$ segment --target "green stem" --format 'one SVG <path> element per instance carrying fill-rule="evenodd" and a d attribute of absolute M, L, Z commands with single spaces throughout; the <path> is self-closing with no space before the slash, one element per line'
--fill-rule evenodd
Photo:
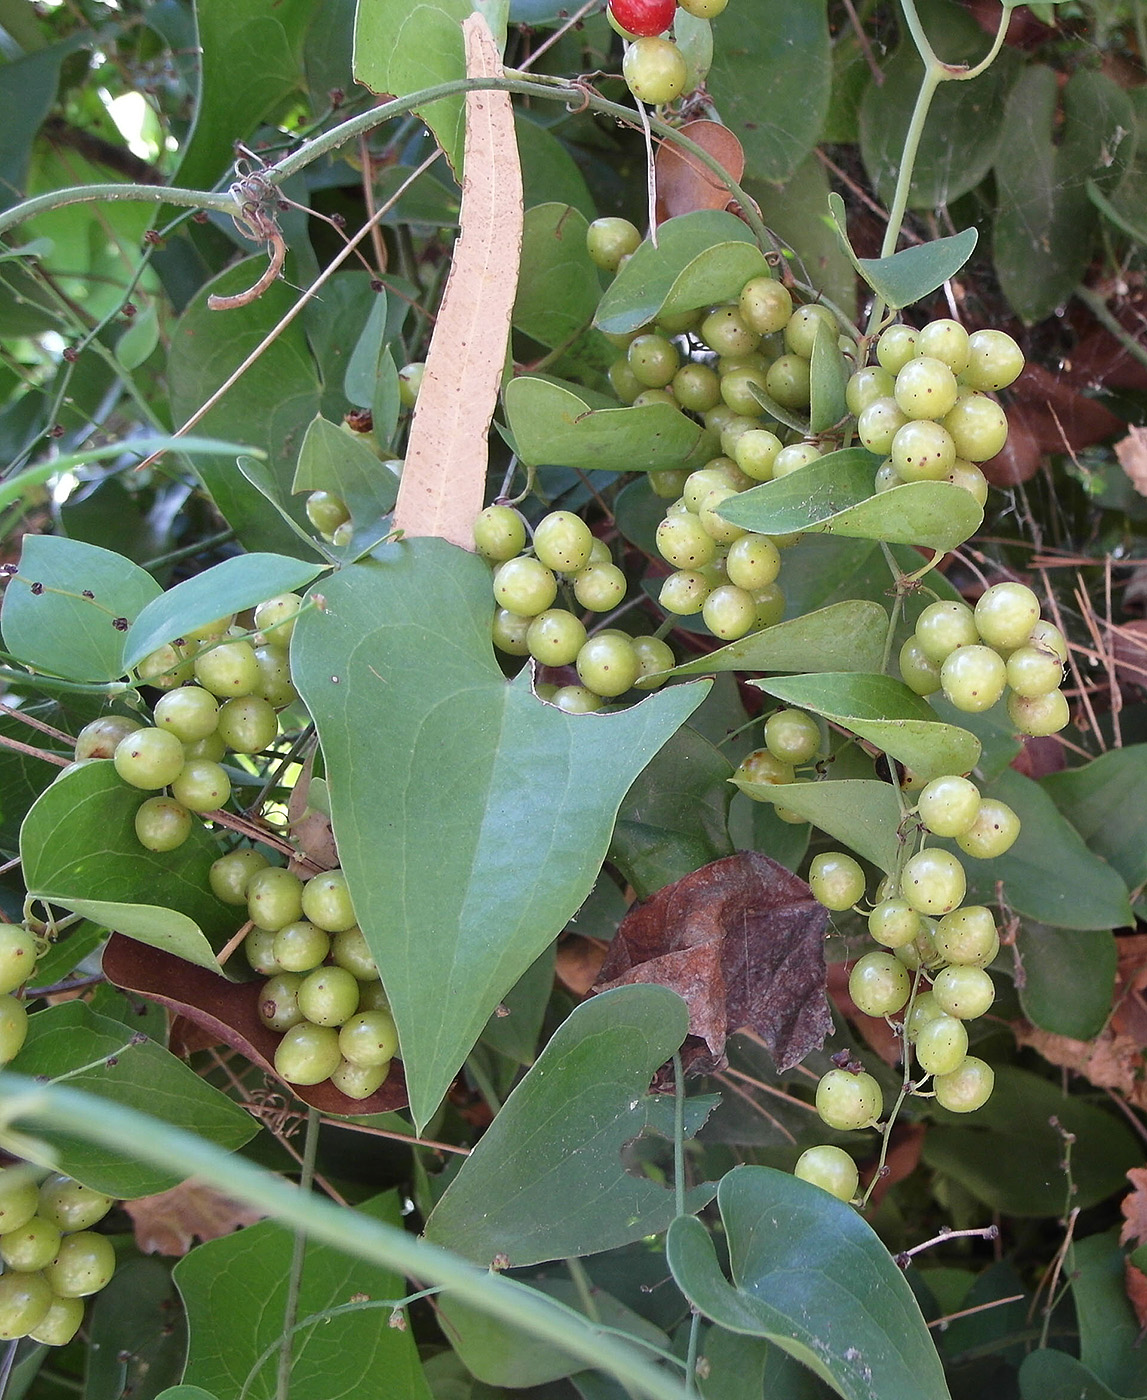
<path fill-rule="evenodd" d="M 695 1309 L 691 1309 L 686 1365 L 685 1382 L 687 1390 L 690 1395 L 697 1395 L 697 1359 L 699 1344 L 701 1317 Z"/>
<path fill-rule="evenodd" d="M 350 1255 L 445 1289 L 483 1313 L 518 1328 L 608 1374 L 650 1400 L 684 1400 L 683 1384 L 638 1353 L 635 1345 L 613 1339 L 580 1314 L 511 1279 L 479 1267 L 441 1247 L 411 1236 L 406 1231 L 305 1193 L 245 1159 L 178 1128 L 102 1098 L 71 1089 L 41 1085 L 25 1077 L 0 1072 L 0 1098 L 3 1126 L 19 1122 L 27 1128 L 59 1131 L 122 1152 L 126 1143 L 135 1159 L 168 1169 L 176 1161 L 187 1175 L 199 1177 L 233 1199 L 247 1203 L 291 1227 L 305 1229 L 311 1238 Z"/>
<path fill-rule="evenodd" d="M 675 1212 L 678 1217 L 685 1215 L 684 1142 L 684 1100 L 683 1069 L 679 1051 L 675 1051 L 673 1056 L 674 1082 L 674 1168 Z"/>
<path fill-rule="evenodd" d="M 301 1228 L 296 1228 L 287 1282 L 287 1290 L 276 1380 L 276 1400 L 289 1400 L 294 1335 L 298 1318 L 298 1307 L 307 1241 L 306 1232 Z M 314 1107 L 308 1107 L 304 1145 L 299 1184 L 299 1191 L 309 1194 L 313 1187 L 319 1137 L 320 1115 Z"/>
<path fill-rule="evenodd" d="M 568 1256 L 564 1261 L 575 1287 L 582 1310 L 586 1316 L 594 1322 L 600 1322 L 600 1312 L 593 1291 L 592 1281 L 580 1259 Z"/>

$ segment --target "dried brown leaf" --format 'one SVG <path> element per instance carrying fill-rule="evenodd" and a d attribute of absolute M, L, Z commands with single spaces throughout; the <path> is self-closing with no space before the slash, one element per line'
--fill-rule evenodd
<path fill-rule="evenodd" d="M 172 955 L 116 933 L 111 936 L 103 955 L 103 971 L 112 983 L 126 990 L 136 992 L 186 1018 L 207 1034 L 209 1044 L 226 1044 L 275 1078 L 274 1056 L 279 1037 L 261 1022 L 257 1008 L 262 981 L 234 983 Z M 367 1099 L 354 1100 L 341 1093 L 329 1080 L 313 1086 L 290 1085 L 286 1087 L 299 1099 L 325 1113 L 343 1116 L 391 1111 L 407 1106 L 408 1100 L 401 1064 L 394 1060 L 387 1081 Z"/>
<path fill-rule="evenodd" d="M 779 1070 L 787 1070 L 821 1045 L 831 1029 L 823 945 L 827 914 L 803 881 L 762 853 L 744 852 L 710 864 L 667 886 L 628 913 L 611 945 L 595 991 L 632 983 L 658 983 L 678 992 L 689 1005 L 689 1032 L 704 1040 L 715 1063 L 722 1063 L 726 1037 L 744 1027 L 756 1033 L 770 1050 Z"/>
<path fill-rule="evenodd" d="M 659 149 L 655 158 L 657 197 L 656 211 L 658 223 L 676 216 L 700 210 L 723 210 L 731 198 L 727 186 L 692 153 L 665 142 Z M 741 144 L 733 132 L 721 123 L 708 120 L 696 120 L 685 124 L 679 131 L 717 160 L 733 181 L 739 182 L 744 172 L 745 158 Z"/>
<path fill-rule="evenodd" d="M 1147 1109 L 1147 1082 L 1142 1078 L 1147 1064 L 1143 1047 L 1132 1037 L 1106 1030 L 1093 1041 L 1083 1042 L 1019 1023 L 1013 1026 L 1018 1044 L 1032 1047 L 1051 1063 L 1068 1069 L 1083 1076 L 1097 1087 L 1111 1089 L 1120 1094 L 1132 1105 Z"/>
<path fill-rule="evenodd" d="M 196 1240 L 205 1241 L 216 1239 L 263 1218 L 264 1213 L 230 1200 L 203 1182 L 190 1178 L 170 1190 L 124 1203 L 124 1208 L 133 1220 L 136 1243 L 142 1253 L 181 1257 L 189 1251 Z"/>
<path fill-rule="evenodd" d="M 419 391 L 394 516 L 395 527 L 409 536 L 438 536 L 467 549 L 473 549 L 473 522 L 482 508 L 488 460 L 487 436 L 503 373 L 519 269 L 523 221 L 521 173 L 509 94 L 476 90 L 466 95 L 466 127 L 460 232 Z M 499 53 L 484 17 L 474 13 L 462 23 L 468 77 L 503 77 Z"/>
<path fill-rule="evenodd" d="M 310 807 L 308 798 L 315 757 L 313 750 L 305 761 L 301 773 L 292 790 L 288 805 L 288 816 L 294 841 L 302 855 L 320 871 L 338 868 L 339 859 L 329 816 Z"/>
<path fill-rule="evenodd" d="M 1117 459 L 1134 488 L 1140 495 L 1147 496 L 1147 428 L 1130 425 L 1126 436 L 1113 445 Z"/>
<path fill-rule="evenodd" d="M 570 990 L 580 996 L 587 995 L 600 973 L 609 945 L 604 941 L 575 934 L 566 934 L 557 947 L 555 972 L 558 979 Z"/>
<path fill-rule="evenodd" d="M 1132 1188 L 1123 1199 L 1120 1206 L 1124 1219 L 1120 1235 L 1120 1243 L 1138 1246 L 1147 1242 L 1147 1167 L 1129 1169 L 1126 1174 Z"/>
<path fill-rule="evenodd" d="M 1137 1318 L 1140 1328 L 1147 1328 L 1147 1277 L 1129 1258 L 1124 1260 L 1124 1275 L 1125 1291 Z"/>

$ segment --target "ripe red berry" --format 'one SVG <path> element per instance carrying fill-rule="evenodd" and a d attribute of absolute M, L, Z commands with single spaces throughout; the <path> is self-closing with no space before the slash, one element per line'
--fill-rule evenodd
<path fill-rule="evenodd" d="M 672 23 L 676 8 L 676 0 L 609 0 L 608 11 L 620 29 L 636 37 L 648 37 L 662 34 Z"/>

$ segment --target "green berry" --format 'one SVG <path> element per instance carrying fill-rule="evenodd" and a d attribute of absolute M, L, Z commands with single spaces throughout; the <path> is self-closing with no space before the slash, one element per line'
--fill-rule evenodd
<path fill-rule="evenodd" d="M 919 913 L 905 900 L 896 896 L 879 899 L 868 917 L 869 932 L 875 941 L 886 947 L 898 950 L 915 942 L 921 930 L 921 919 Z"/>
<path fill-rule="evenodd" d="M 235 639 L 215 646 L 197 655 L 194 661 L 194 675 L 199 684 L 214 695 L 225 699 L 252 694 L 260 684 L 260 670 L 253 646 L 247 640 Z"/>
<path fill-rule="evenodd" d="M 521 616 L 501 607 L 495 611 L 491 626 L 491 638 L 494 646 L 504 653 L 514 656 L 529 656 L 528 632 L 534 618 Z"/>
<path fill-rule="evenodd" d="M 124 781 L 144 791 L 166 787 L 179 775 L 184 766 L 184 749 L 178 738 L 169 731 L 155 728 L 143 728 L 128 734 L 116 748 L 113 761 L 117 772 Z"/>
<path fill-rule="evenodd" d="M 1066 697 L 1061 690 L 1056 689 L 1036 697 L 1027 697 L 1014 693 L 1008 695 L 1007 706 L 1009 717 L 1017 730 L 1025 734 L 1035 736 L 1047 736 L 1058 732 L 1070 722 L 1070 711 Z"/>
<path fill-rule="evenodd" d="M 54 1261 L 44 1270 L 44 1276 L 56 1297 L 83 1298 L 100 1291 L 109 1283 L 115 1271 L 116 1257 L 111 1241 L 105 1236 L 84 1230 L 64 1237 Z"/>
<path fill-rule="evenodd" d="M 897 373 L 894 394 L 897 405 L 909 419 L 941 419 L 955 408 L 959 391 L 955 376 L 946 364 L 932 357 L 917 355 L 906 363 Z"/>
<path fill-rule="evenodd" d="M 329 1076 L 332 1084 L 341 1092 L 351 1099 L 360 1100 L 368 1098 L 380 1088 L 388 1076 L 390 1063 L 378 1066 L 363 1066 L 354 1064 L 343 1058 Z"/>
<path fill-rule="evenodd" d="M 493 582 L 494 596 L 500 606 L 520 616 L 535 616 L 553 605 L 557 592 L 557 582 L 553 572 L 538 559 L 525 556 L 520 556 L 502 563 L 495 572 Z"/>
<path fill-rule="evenodd" d="M 954 320 L 945 318 L 933 321 L 924 326 L 919 333 L 916 348 L 917 355 L 934 358 L 944 363 L 957 376 L 961 375 L 968 364 L 970 356 L 970 337 L 964 327 Z"/>
<path fill-rule="evenodd" d="M 556 511 L 548 514 L 539 522 L 534 535 L 534 547 L 536 556 L 542 563 L 555 572 L 574 573 L 588 565 L 594 537 L 588 526 L 576 515 L 568 511 Z"/>
<path fill-rule="evenodd" d="M 974 390 L 995 391 L 1008 387 L 1019 375 L 1025 364 L 1023 353 L 1016 341 L 1007 333 L 992 329 L 974 331 L 969 339 L 969 355 L 967 364 L 961 373 L 961 380 Z"/>
<path fill-rule="evenodd" d="M 995 401 L 980 393 L 973 393 L 960 397 L 943 419 L 943 425 L 952 436 L 958 457 L 974 463 L 984 462 L 997 455 L 1006 443 L 1008 433 L 1007 420 L 1003 410 Z"/>
<path fill-rule="evenodd" d="M 1063 682 L 1063 666 L 1059 658 L 1052 652 L 1040 646 L 1022 645 L 1011 652 L 1006 661 L 1007 682 L 1013 692 L 1023 699 L 1036 699 L 1057 690 Z"/>
<path fill-rule="evenodd" d="M 17 1056 L 22 1048 L 27 1035 L 28 1021 L 27 1012 L 23 1002 L 11 995 L 0 995 L 0 1066 L 7 1064 Z"/>
<path fill-rule="evenodd" d="M 258 1003 L 258 1016 L 263 1025 L 279 1035 L 306 1020 L 298 1004 L 298 989 L 303 979 L 299 973 L 285 972 L 271 977 L 264 985 L 259 994 Z"/>
<path fill-rule="evenodd" d="M 713 560 L 716 554 L 716 543 L 697 515 L 685 512 L 664 517 L 657 526 L 655 541 L 659 552 L 666 561 L 680 569 L 699 569 Z"/>
<path fill-rule="evenodd" d="M 735 781 L 739 783 L 760 784 L 792 784 L 795 780 L 795 772 L 792 765 L 780 759 L 767 748 L 760 748 L 747 755 L 741 762 L 734 776 Z"/>
<path fill-rule="evenodd" d="M 509 506 L 495 504 L 487 507 L 476 518 L 473 529 L 475 547 L 483 557 L 493 562 L 504 562 L 518 555 L 526 545 L 526 528 L 524 520 L 518 512 Z"/>
<path fill-rule="evenodd" d="M 823 330 L 835 342 L 837 331 L 836 319 L 827 308 L 818 304 L 810 304 L 795 308 L 784 329 L 784 342 L 786 350 L 811 361 L 816 335 Z"/>
<path fill-rule="evenodd" d="M 895 433 L 890 448 L 890 460 L 901 481 L 908 482 L 945 479 L 953 468 L 956 460 L 955 445 L 949 433 L 938 423 L 928 420 L 914 420 L 908 422 Z"/>
<path fill-rule="evenodd" d="M 1038 598 L 1032 590 L 1021 583 L 1011 581 L 989 586 L 976 603 L 974 616 L 981 639 L 991 647 L 1006 651 L 1021 647 L 1028 641 L 1040 616 L 1040 606 Z"/>
<path fill-rule="evenodd" d="M 230 798 L 231 786 L 229 776 L 220 764 L 205 759 L 196 759 L 186 762 L 179 774 L 171 783 L 172 796 L 180 803 L 191 811 L 200 813 L 218 810 L 224 806 Z"/>
<path fill-rule="evenodd" d="M 323 963 L 330 949 L 330 935 L 308 920 L 294 920 L 274 932 L 271 950 L 274 962 L 286 972 L 302 974 L 308 973 Z"/>
<path fill-rule="evenodd" d="M 766 747 L 778 758 L 787 763 L 797 765 L 810 762 L 820 750 L 822 739 L 820 726 L 812 716 L 802 710 L 787 708 L 773 713 L 765 723 L 764 734 Z"/>
<path fill-rule="evenodd" d="M 794 1169 L 795 1176 L 821 1188 L 841 1201 L 848 1202 L 856 1196 L 858 1185 L 858 1169 L 853 1159 L 839 1147 L 823 1144 L 807 1149 L 798 1160 Z"/>
<path fill-rule="evenodd" d="M 639 673 L 634 685 L 639 689 L 656 689 L 668 679 L 666 672 L 676 665 L 676 658 L 669 644 L 652 636 L 642 636 L 633 639 L 632 646 L 639 663 Z"/>
<path fill-rule="evenodd" d="M 895 377 L 880 365 L 863 367 L 854 372 L 849 379 L 846 386 L 846 404 L 850 412 L 857 418 L 872 403 L 881 398 L 893 398 Z"/>
<path fill-rule="evenodd" d="M 0 1169 L 0 1237 L 25 1226 L 38 1213 L 39 1199 L 36 1183 L 30 1168 L 23 1164 Z"/>
<path fill-rule="evenodd" d="M 600 612 L 610 611 L 624 600 L 627 585 L 623 572 L 612 563 L 600 562 L 591 564 L 577 573 L 573 581 L 573 590 L 576 601 L 589 611 Z"/>
<path fill-rule="evenodd" d="M 808 881 L 813 896 L 825 907 L 837 913 L 851 908 L 863 898 L 866 883 L 863 869 L 853 857 L 841 852 L 831 852 L 817 855 L 811 863 Z"/>
<path fill-rule="evenodd" d="M 609 273 L 616 273 L 623 259 L 635 252 L 642 242 L 642 237 L 636 226 L 626 219 L 618 217 L 603 217 L 595 220 L 589 224 L 586 234 L 586 246 L 590 257 L 596 266 Z"/>
<path fill-rule="evenodd" d="M 192 663 L 180 648 L 172 644 L 165 644 L 144 658 L 134 669 L 141 683 L 165 691 L 182 685 L 191 680 L 193 673 Z"/>
<path fill-rule="evenodd" d="M 659 594 L 660 605 L 668 612 L 680 616 L 688 616 L 701 612 L 705 602 L 712 590 L 712 583 L 698 570 L 678 570 L 663 581 Z"/>
<path fill-rule="evenodd" d="M 856 963 L 851 972 L 848 985 L 849 994 L 859 1011 L 870 1016 L 889 1016 L 900 1010 L 907 1003 L 911 989 L 911 978 L 904 964 L 887 952 L 872 952 L 864 955 Z"/>
<path fill-rule="evenodd" d="M 335 963 L 349 971 L 360 981 L 374 981 L 378 979 L 377 966 L 366 939 L 358 925 L 333 935 L 331 941 L 330 954 Z"/>
<path fill-rule="evenodd" d="M 218 732 L 225 745 L 234 752 L 244 754 L 255 754 L 267 749 L 279 734 L 278 718 L 272 705 L 265 699 L 257 695 L 249 695 L 226 701 L 220 709 L 218 719 Z"/>
<path fill-rule="evenodd" d="M 30 1339 L 43 1345 L 63 1347 L 74 1338 L 83 1320 L 85 1308 L 83 1300 L 78 1298 L 61 1298 L 53 1296 L 49 1310 L 38 1324 L 30 1329 L 26 1334 Z"/>
<path fill-rule="evenodd" d="M 270 645 L 287 648 L 293 633 L 295 622 L 303 603 L 302 597 L 293 591 L 276 595 L 260 604 L 254 609 L 254 623 L 256 628 L 267 640 Z"/>
<path fill-rule="evenodd" d="M 564 609 L 549 609 L 531 620 L 526 636 L 528 652 L 544 665 L 559 667 L 573 663 L 586 640 L 586 629 L 579 619 Z"/>
<path fill-rule="evenodd" d="M 174 797 L 156 796 L 145 800 L 137 810 L 134 819 L 134 827 L 137 838 L 145 848 L 157 852 L 166 852 L 180 848 L 190 835 L 193 823 L 191 811 Z"/>
<path fill-rule="evenodd" d="M 915 639 L 927 658 L 939 666 L 958 648 L 979 643 L 979 637 L 972 609 L 960 601 L 937 601 L 925 607 L 916 623 Z"/>
<path fill-rule="evenodd" d="M 550 702 L 562 711 L 572 714 L 584 714 L 596 712 L 603 705 L 602 696 L 581 685 L 571 685 L 558 688 L 550 698 Z"/>
<path fill-rule="evenodd" d="M 950 1111 L 959 1113 L 975 1111 L 988 1101 L 994 1086 L 994 1072 L 989 1064 L 969 1054 L 958 1068 L 950 1073 L 938 1076 L 932 1081 L 937 1104 Z"/>
<path fill-rule="evenodd" d="M 919 333 L 912 328 L 902 324 L 894 324 L 881 333 L 877 343 L 876 352 L 880 366 L 893 375 L 897 375 L 902 368 L 915 356 Z"/>
<path fill-rule="evenodd" d="M 822 1120 L 830 1127 L 840 1131 L 856 1130 L 874 1124 L 880 1117 L 883 1110 L 882 1094 L 878 1082 L 866 1073 L 855 1073 L 841 1069 L 834 1069 L 827 1072 L 819 1081 L 816 1093 L 816 1108 Z"/>
<path fill-rule="evenodd" d="M 28 1273 L 13 1272 L 0 1275 L 0 1341 L 14 1341 L 27 1335 L 45 1319 L 51 1306 L 53 1295 L 52 1288 L 42 1272 Z"/>
<path fill-rule="evenodd" d="M 333 869 L 314 876 L 306 882 L 302 892 L 302 910 L 305 918 L 329 933 L 337 933 L 352 928 L 357 922 L 345 875 L 341 869 Z"/>
<path fill-rule="evenodd" d="M 1001 697 L 1005 689 L 1007 676 L 1005 663 L 995 650 L 987 646 L 974 644 L 959 647 L 945 658 L 940 669 L 941 686 L 947 698 L 960 710 L 971 713 L 980 713 L 992 707 Z"/>
<path fill-rule="evenodd" d="M 384 1066 L 398 1051 L 398 1034 L 393 1018 L 387 1010 L 361 1011 L 352 1016 L 343 1024 L 339 1034 L 339 1045 L 343 1057 L 354 1064 L 362 1066 Z"/>
<path fill-rule="evenodd" d="M 301 918 L 303 884 L 297 875 L 283 868 L 270 866 L 251 875 L 247 887 L 247 905 L 250 919 L 259 928 L 276 931 Z"/>
<path fill-rule="evenodd" d="M 983 798 L 980 803 L 974 822 L 966 831 L 957 837 L 957 843 L 965 853 L 979 859 L 994 859 L 1009 850 L 1020 833 L 1020 821 L 1016 813 L 1006 804 L 996 798 Z"/>
<path fill-rule="evenodd" d="M 761 341 L 761 334 L 747 323 L 738 304 L 727 304 L 716 308 L 703 319 L 699 328 L 699 335 L 708 347 L 720 356 L 739 356 L 754 351 Z"/>
<path fill-rule="evenodd" d="M 633 687 L 639 672 L 639 664 L 631 642 L 628 638 L 612 633 L 601 633 L 588 638 L 576 656 L 576 669 L 582 685 L 597 695 L 608 698 L 620 696 Z"/>
<path fill-rule="evenodd" d="M 901 648 L 899 656 L 899 665 L 901 676 L 907 686 L 918 695 L 925 696 L 932 694 L 940 689 L 940 666 L 928 656 L 917 637 L 913 635 L 905 641 Z"/>
<path fill-rule="evenodd" d="M 919 1027 L 915 1036 L 915 1053 L 918 1064 L 925 1073 L 935 1075 L 951 1073 L 962 1064 L 967 1054 L 968 1038 L 967 1031 L 960 1020 L 948 1014 L 941 1014 Z"/>
<path fill-rule="evenodd" d="M 963 1020 L 978 1018 L 989 1010 L 995 999 L 995 989 L 991 976 L 980 967 L 965 965 L 951 965 L 938 972 L 933 980 L 932 993 L 937 1005 L 949 1016 Z M 939 1073 L 948 1071 L 938 1070 L 933 1072 Z"/>
<path fill-rule="evenodd" d="M 717 373 L 707 365 L 688 363 L 678 370 L 671 382 L 671 388 L 675 398 L 682 408 L 695 413 L 703 413 L 722 401 L 721 382 Z"/>
<path fill-rule="evenodd" d="M 918 798 L 917 807 L 919 817 L 930 832 L 941 837 L 957 837 L 967 831 L 974 823 L 979 810 L 981 798 L 979 790 L 970 780 L 956 775 L 949 775 L 934 779 L 925 785 Z"/>
<path fill-rule="evenodd" d="M 735 641 L 757 627 L 757 604 L 750 592 L 729 583 L 713 589 L 704 600 L 702 614 L 705 624 L 716 637 L 726 641 Z"/>
<path fill-rule="evenodd" d="M 959 908 L 940 919 L 934 934 L 936 952 L 944 962 L 950 964 L 985 967 L 993 961 L 999 950 L 1000 945 L 993 915 L 987 907 L 973 905 Z"/>
<path fill-rule="evenodd" d="M 143 727 L 142 722 L 125 716 L 109 715 L 91 721 L 80 730 L 75 742 L 75 757 L 77 761 L 94 758 L 111 760 L 119 743 L 129 734 Z"/>
<path fill-rule="evenodd" d="M 269 862 L 263 854 L 253 849 L 245 848 L 232 851 L 214 861 L 209 870 L 209 885 L 215 896 L 225 903 L 233 905 L 245 905 L 247 901 L 247 886 L 252 876 L 259 871 L 268 868 Z"/>
<path fill-rule="evenodd" d="M 215 696 L 200 686 L 190 685 L 180 687 L 167 692 L 156 703 L 154 713 L 155 727 L 170 731 L 182 743 L 193 743 L 214 733 L 218 725 L 219 703 Z"/>
<path fill-rule="evenodd" d="M 857 435 L 863 446 L 872 453 L 882 457 L 889 455 L 895 436 L 909 421 L 893 396 L 871 399 L 858 416 Z"/>
<path fill-rule="evenodd" d="M 297 989 L 297 1005 L 306 1020 L 316 1025 L 327 1027 L 340 1026 L 357 1012 L 359 997 L 359 983 L 352 973 L 340 966 L 324 966 L 316 969 L 304 977 Z"/>
<path fill-rule="evenodd" d="M 338 1046 L 338 1033 L 333 1027 L 316 1025 L 305 1021 L 287 1030 L 275 1051 L 274 1063 L 276 1072 L 286 1083 L 313 1085 L 328 1079 L 342 1059 Z"/>
<path fill-rule="evenodd" d="M 768 395 L 782 408 L 798 410 L 808 408 L 811 394 L 811 375 L 809 361 L 801 356 L 789 353 L 779 357 L 770 367 L 766 376 L 766 387 Z"/>
<path fill-rule="evenodd" d="M 783 331 L 792 314 L 792 300 L 787 288 L 780 281 L 768 276 L 758 276 L 746 283 L 740 293 L 738 305 L 742 320 L 752 330 L 761 335 L 768 335 Z"/>
<path fill-rule="evenodd" d="M 943 915 L 958 907 L 962 901 L 966 890 L 966 880 L 963 868 L 958 859 L 947 851 L 929 848 L 909 858 L 905 865 L 900 884 L 900 894 L 917 913 L 935 916 Z"/>
<path fill-rule="evenodd" d="M 300 697 L 291 680 L 288 655 L 282 648 L 270 644 L 256 647 L 254 652 L 258 676 L 254 693 L 267 701 L 277 710 L 294 703 Z"/>
<path fill-rule="evenodd" d="M 639 101 L 652 105 L 662 105 L 673 101 L 684 93 L 688 77 L 688 70 L 685 58 L 676 45 L 667 39 L 655 37 L 644 37 L 638 39 L 628 47 L 623 59 L 623 75 L 630 90 Z"/>

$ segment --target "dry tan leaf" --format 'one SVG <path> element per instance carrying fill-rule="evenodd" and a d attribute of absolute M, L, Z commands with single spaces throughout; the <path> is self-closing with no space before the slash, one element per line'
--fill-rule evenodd
<path fill-rule="evenodd" d="M 320 870 L 334 869 L 340 863 L 329 816 L 310 807 L 308 797 L 315 757 L 313 750 L 304 763 L 302 771 L 292 790 L 288 805 L 288 815 L 292 834 L 301 853 Z"/>
<path fill-rule="evenodd" d="M 1113 445 L 1118 461 L 1137 492 L 1141 495 L 1147 496 L 1147 428 L 1132 426 L 1128 429 L 1128 435 Z"/>
<path fill-rule="evenodd" d="M 1125 1292 L 1135 1312 L 1140 1328 L 1147 1328 L 1147 1277 L 1129 1258 L 1124 1260 L 1124 1274 Z"/>
<path fill-rule="evenodd" d="M 1131 1168 L 1126 1174 L 1132 1188 L 1121 1202 L 1121 1211 L 1124 1217 L 1124 1223 L 1121 1229 L 1120 1244 L 1132 1243 L 1137 1246 L 1147 1241 L 1147 1168 Z"/>
<path fill-rule="evenodd" d="M 727 186 L 693 154 L 666 142 L 659 148 L 655 160 L 658 223 L 679 215 L 701 210 L 723 210 L 730 197 Z M 744 172 L 745 160 L 742 146 L 735 134 L 721 123 L 708 120 L 697 120 L 685 124 L 679 132 L 713 156 L 733 180 L 739 182 Z"/>
<path fill-rule="evenodd" d="M 1013 1025 L 1018 1044 L 1032 1047 L 1051 1063 L 1079 1073 L 1097 1087 L 1112 1089 L 1124 1096 L 1131 1105 L 1147 1109 L 1147 1082 L 1143 1077 L 1147 1061 L 1143 1047 L 1132 1037 L 1106 1030 L 1093 1041 L 1084 1042 L 1037 1029 L 1021 1022 Z"/>
<path fill-rule="evenodd" d="M 574 934 L 567 934 L 562 939 L 557 949 L 555 970 L 557 978 L 570 990 L 578 995 L 585 996 L 593 985 L 599 974 L 609 946 L 605 941 Z"/>
<path fill-rule="evenodd" d="M 196 1240 L 207 1241 L 222 1237 L 241 1227 L 262 1219 L 264 1213 L 232 1201 L 205 1184 L 192 1178 L 165 1192 L 125 1202 L 123 1207 L 133 1219 L 136 1242 L 142 1253 L 180 1257 L 188 1253 Z"/>
<path fill-rule="evenodd" d="M 473 550 L 472 523 L 482 508 L 488 460 L 487 436 L 503 372 L 519 269 L 523 222 L 521 173 L 509 94 L 477 90 L 467 94 L 461 226 L 418 397 L 394 517 L 395 527 L 409 536 L 436 536 Z M 462 23 L 469 77 L 502 77 L 503 69 L 490 29 L 480 14 L 473 14 Z"/>

